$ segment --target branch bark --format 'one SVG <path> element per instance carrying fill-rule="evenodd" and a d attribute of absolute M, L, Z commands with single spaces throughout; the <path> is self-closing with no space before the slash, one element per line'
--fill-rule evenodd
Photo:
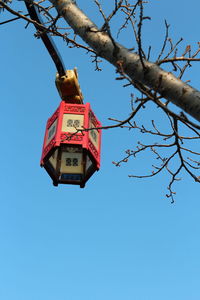
<path fill-rule="evenodd" d="M 139 55 L 131 52 L 123 46 L 114 41 L 112 37 L 106 32 L 101 30 L 81 11 L 73 0 L 49 0 L 54 6 L 59 14 L 63 17 L 76 34 L 80 36 L 85 42 L 88 45 L 95 51 L 97 55 L 105 59 L 117 68 L 118 68 L 120 63 L 123 67 L 123 71 L 131 78 L 131 80 L 139 82 L 147 86 L 160 94 L 160 95 L 180 108 L 197 120 L 200 121 L 200 92 L 194 88 L 177 78 L 171 73 L 164 70 L 154 63 L 144 60 L 142 64 Z"/>

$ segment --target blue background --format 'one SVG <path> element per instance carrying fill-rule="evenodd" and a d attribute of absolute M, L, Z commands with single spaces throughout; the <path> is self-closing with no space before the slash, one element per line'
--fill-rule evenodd
<path fill-rule="evenodd" d="M 150 153 L 131 160 L 120 167 L 115 167 L 112 162 L 122 159 L 127 148 L 132 149 L 137 142 L 143 138 L 138 132 L 119 129 L 103 131 L 102 156 L 101 170 L 91 178 L 84 189 L 75 186 L 65 186 L 53 187 L 51 180 L 39 164 L 46 121 L 59 105 L 60 99 L 54 84 L 55 68 L 42 42 L 34 38 L 34 29 L 31 24 L 25 31 L 25 22 L 22 20 L 0 26 L 1 41 L 0 45 L 1 61 L 1 116 L 0 120 L 1 136 L 1 169 L 0 176 L 1 184 L 0 207 L 0 299 L 7 300 L 101 300 L 119 299 L 156 300 L 164 299 L 188 300 L 200 300 L 200 242 L 199 238 L 200 226 L 199 219 L 200 215 L 199 186 L 183 172 L 182 180 L 175 185 L 177 194 L 175 204 L 170 204 L 170 200 L 165 197 L 169 177 L 165 172 L 157 177 L 145 180 L 127 178 L 129 174 L 138 174 L 151 172 Z M 70 49 L 57 37 L 55 40 L 68 70 L 78 66 L 80 83 L 86 102 L 90 102 L 95 113 L 104 125 L 110 125 L 109 117 L 124 119 L 130 114 L 130 94 L 140 95 L 132 88 L 122 88 L 123 83 L 115 80 L 115 69 L 106 62 L 102 63 L 103 72 L 94 72 L 95 67 L 89 54 L 79 49 Z M 146 7 L 146 15 L 150 15 L 153 20 L 145 22 L 143 46 L 146 50 L 149 44 L 153 46 L 152 59 L 157 56 L 165 36 L 164 18 L 171 24 L 171 35 L 174 41 L 184 37 L 183 49 L 189 44 L 196 50 L 199 37 L 198 24 L 200 3 L 192 0 L 189 7 L 188 1 L 151 1 Z M 145 119 L 146 124 L 150 124 L 152 119 L 158 120 L 161 127 L 167 129 L 166 120 L 161 117 L 160 112 L 149 107 L 138 119 L 140 123 Z M 78 0 L 78 4 L 99 26 L 103 23 L 93 2 Z M 190 79 L 193 86 L 199 89 L 199 67 L 197 62 L 185 78 Z M 119 41 L 128 47 L 136 45 L 129 31 L 123 32 Z M 115 3 L 103 1 L 103 6 L 107 14 L 113 9 Z M 19 10 L 24 10 L 23 2 L 16 2 L 11 6 Z M 114 33 L 122 21 L 119 17 L 118 22 L 113 21 Z M 13 16 L 6 13 L 0 15 L 1 21 Z"/>

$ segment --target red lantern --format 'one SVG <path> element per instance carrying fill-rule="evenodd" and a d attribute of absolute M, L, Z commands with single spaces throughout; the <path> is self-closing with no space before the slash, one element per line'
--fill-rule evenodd
<path fill-rule="evenodd" d="M 71 184 L 80 185 L 80 187 L 84 187 L 86 182 L 92 175 L 95 171 L 99 170 L 100 164 L 100 155 L 101 133 L 101 129 L 100 131 L 101 124 L 97 119 L 91 109 L 89 103 L 83 104 L 73 104 L 62 101 L 57 109 L 52 116 L 48 119 L 46 129 L 41 160 L 41 166 L 44 167 L 52 179 L 55 186 L 59 184 Z"/>

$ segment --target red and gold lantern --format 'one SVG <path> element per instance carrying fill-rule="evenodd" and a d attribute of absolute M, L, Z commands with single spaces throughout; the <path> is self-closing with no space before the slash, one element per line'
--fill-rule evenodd
<path fill-rule="evenodd" d="M 80 185 L 80 187 L 84 187 L 86 182 L 92 175 L 95 171 L 99 170 L 100 162 L 101 128 L 100 130 L 101 124 L 97 119 L 91 109 L 89 103 L 83 104 L 77 104 L 67 103 L 62 100 L 59 106 L 52 116 L 48 119 L 45 134 L 41 162 L 41 166 L 44 167 L 52 179 L 55 186 L 59 184 L 71 184 Z"/>

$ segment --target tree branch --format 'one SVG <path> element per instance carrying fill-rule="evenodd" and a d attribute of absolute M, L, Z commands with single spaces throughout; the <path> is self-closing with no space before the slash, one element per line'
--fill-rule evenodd
<path fill-rule="evenodd" d="M 161 96 L 170 101 L 200 122 L 200 92 L 194 88 L 177 78 L 171 73 L 165 71 L 155 64 L 147 61 L 143 59 L 144 67 L 141 62 L 139 55 L 131 52 L 121 45 L 115 42 L 113 46 L 113 41 L 107 33 L 100 31 L 97 27 L 77 6 L 73 0 L 50 0 L 57 10 L 59 14 L 63 16 L 67 22 L 80 37 L 95 51 L 98 56 L 100 56 L 108 61 L 116 67 L 118 67 L 119 60 L 122 63 L 124 71 L 132 80 L 136 80 L 145 85 L 158 92 Z M 116 46 L 117 44 L 118 51 L 114 51 Z"/>

